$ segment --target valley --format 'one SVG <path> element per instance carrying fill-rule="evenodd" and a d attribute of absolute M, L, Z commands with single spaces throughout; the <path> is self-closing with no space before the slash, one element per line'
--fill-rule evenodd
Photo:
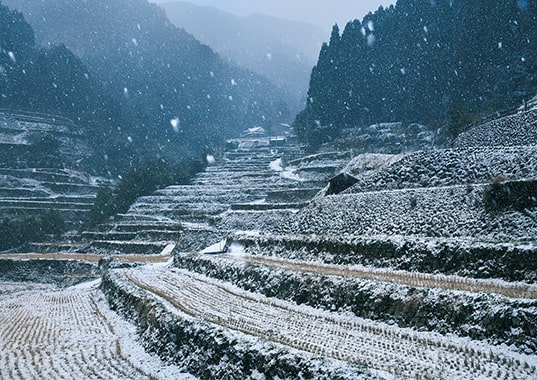
<path fill-rule="evenodd" d="M 399 0 L 334 28 L 329 36 L 313 25 L 256 14 L 240 16 L 183 2 L 157 4 L 147 0 L 2 0 L 0 7 L 0 379 L 196 379 L 473 380 L 537 380 L 537 16 L 536 1 Z M 347 15 L 343 1 L 296 11 L 304 16 L 315 8 Z"/>
<path fill-rule="evenodd" d="M 533 147 L 473 147 L 424 151 L 397 156 L 330 153 L 303 158 L 294 144 L 276 145 L 269 137 L 230 139 L 226 152 L 187 185 L 171 186 L 141 198 L 109 224 L 82 232 L 69 243 L 32 244 L 32 253 L 1 254 L 0 263 L 23 267 L 27 279 L 52 283 L 43 287 L 74 285 L 89 278 L 103 279 L 99 288 L 74 287 L 39 290 L 32 296 L 55 300 L 70 294 L 78 321 L 89 313 L 103 313 L 109 307 L 137 327 L 137 344 L 182 372 L 201 378 L 254 378 L 262 373 L 265 377 L 294 378 L 469 378 L 532 379 L 537 373 L 537 335 L 535 329 L 537 291 L 534 275 L 533 208 L 487 211 L 482 200 L 490 174 L 501 171 L 512 183 L 533 179 Z M 93 372 L 103 360 L 111 362 L 110 376 L 119 378 L 150 373 L 145 366 L 133 367 L 111 344 L 94 356 L 73 356 L 73 361 L 89 360 L 80 370 Z M 327 180 L 345 168 L 358 180 L 352 187 L 336 195 L 325 196 Z M 31 352 L 8 360 L 11 378 L 25 378 L 40 369 L 39 364 L 21 363 Z M 87 263 L 82 267 L 52 274 L 39 268 L 52 262 Z M 35 360 L 51 362 L 58 378 L 70 378 L 68 364 L 57 364 L 55 357 Z M 20 288 L 10 294 L 7 282 L 4 300 L 18 305 L 28 295 Z M 429 178 L 411 173 L 430 166 L 437 176 Z M 434 234 L 424 222 L 424 215 L 434 215 Z M 91 297 L 104 297 L 109 305 L 96 307 Z M 27 338 L 9 335 L 9 344 L 21 344 Z M 389 219 L 379 217 L 379 208 L 391 213 Z M 6 313 L 20 313 L 18 308 L 7 307 Z M 114 333 L 109 337 L 121 343 L 122 336 Z M 24 368 L 19 376 L 13 375 L 13 368 Z M 37 338 L 41 329 L 42 321 L 34 327 Z M 3 272 L 4 281 L 17 281 Z M 24 303 L 39 305 L 39 298 Z M 80 347 L 81 352 L 98 349 Z M 61 352 L 73 350 L 64 345 Z M 473 183 L 460 184 L 474 177 Z M 509 243 L 501 236 L 511 236 Z"/>

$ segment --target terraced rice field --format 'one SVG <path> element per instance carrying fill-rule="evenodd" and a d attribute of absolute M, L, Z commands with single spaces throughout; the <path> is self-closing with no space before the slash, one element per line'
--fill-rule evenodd
<path fill-rule="evenodd" d="M 486 280 L 464 277 L 392 270 L 381 268 L 369 268 L 355 265 L 349 266 L 322 264 L 310 262 L 280 259 L 273 257 L 249 255 L 219 255 L 214 257 L 215 260 L 241 261 L 248 263 L 257 263 L 280 269 L 334 276 L 351 277 L 379 281 L 424 288 L 434 288 L 475 292 L 494 293 L 513 298 L 537 299 L 537 285 L 519 282 L 515 283 L 498 280 Z"/>
<path fill-rule="evenodd" d="M 161 379 L 172 378 L 187 379 L 192 377 L 183 374 L 175 367 L 167 366 L 144 352 L 139 344 L 134 340 L 135 332 L 134 327 L 123 321 L 109 309 L 101 292 L 95 288 L 73 288 L 61 291 L 47 286 L 40 287 L 38 291 L 23 290 L 26 286 L 0 283 L 0 370 L 0 379 Z"/>
<path fill-rule="evenodd" d="M 27 260 L 75 260 L 93 263 L 97 263 L 104 258 L 110 258 L 123 263 L 163 263 L 168 261 L 172 258 L 168 251 L 167 253 L 158 255 L 126 255 L 117 254 L 107 255 L 76 253 L 31 253 L 9 254 L 1 254 L 0 259 Z"/>
<path fill-rule="evenodd" d="M 307 352 L 329 357 L 365 367 L 380 374 L 405 378 L 442 379 L 535 379 L 537 375 L 537 360 L 534 356 L 522 355 L 510 351 L 505 347 L 499 347 L 458 337 L 447 337 L 437 334 L 399 328 L 382 323 L 378 323 L 341 313 L 329 313 L 244 291 L 213 279 L 182 270 L 144 267 L 145 268 L 125 270 L 125 278 L 133 284 L 164 300 L 183 313 L 234 330 Z"/>

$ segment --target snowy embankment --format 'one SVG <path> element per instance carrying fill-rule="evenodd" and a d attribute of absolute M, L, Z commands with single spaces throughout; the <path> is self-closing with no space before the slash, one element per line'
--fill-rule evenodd
<path fill-rule="evenodd" d="M 472 128 L 458 136 L 455 142 L 455 147 L 492 146 L 511 146 L 537 144 L 537 109 L 530 109 L 532 110 L 518 112 L 515 114 L 494 120 Z"/>
<path fill-rule="evenodd" d="M 98 278 L 101 274 L 96 263 L 91 263 L 81 260 L 57 260 L 52 258 L 39 260 L 24 260 L 12 258 L 8 259 L 0 255 L 0 281 L 30 282 L 54 284 L 58 286 L 69 286 Z"/>
<path fill-rule="evenodd" d="M 233 240 L 240 244 L 248 254 L 270 256 L 298 260 L 343 265 L 360 265 L 375 268 L 385 268 L 425 273 L 437 273 L 475 278 L 494 278 L 509 281 L 524 281 L 530 283 L 537 282 L 537 263 L 534 259 L 537 247 L 533 242 L 507 243 L 484 242 L 466 238 L 434 238 L 393 235 L 382 235 L 364 236 L 352 234 L 277 234 L 249 232 L 242 232 L 234 235 Z"/>
<path fill-rule="evenodd" d="M 301 234 L 334 235 L 347 234 L 371 236 L 380 235 L 391 235 L 448 238 L 460 238 L 471 237 L 477 241 L 502 242 L 533 240 L 537 233 L 537 208 L 518 211 L 508 209 L 500 212 L 491 212 L 485 209 L 485 185 L 472 185 L 380 191 L 319 197 L 308 206 L 279 226 L 274 226 L 274 230 L 284 234 Z"/>
<path fill-rule="evenodd" d="M 215 317 L 209 318 L 184 305 L 196 301 L 206 308 L 217 308 L 224 312 L 230 309 L 223 307 L 228 303 L 225 299 L 215 303 L 213 298 L 198 281 L 193 287 L 188 276 L 178 277 L 173 273 L 161 267 L 157 270 L 146 269 L 142 272 L 109 271 L 104 275 L 102 287 L 112 308 L 137 325 L 145 349 L 160 356 L 167 361 L 173 361 L 200 378 L 257 379 L 266 378 L 294 379 L 298 378 L 341 379 L 367 379 L 371 377 L 359 369 L 347 364 L 300 352 L 259 338 L 260 334 L 245 334 L 239 329 L 229 329 L 216 322 Z M 184 289 L 190 293 L 187 298 L 170 293 L 170 289 L 177 291 Z M 222 318 L 233 319 L 232 313 Z"/>
<path fill-rule="evenodd" d="M 189 371 L 201 377 L 253 378 L 260 373 L 267 377 L 292 378 L 367 378 L 355 365 L 366 367 L 374 374 L 383 378 L 402 378 L 415 377 L 476 379 L 487 378 L 530 379 L 536 375 L 537 357 L 513 352 L 504 346 L 495 346 L 462 338 L 401 328 L 360 318 L 347 313 L 328 312 L 244 291 L 229 284 L 182 270 L 144 267 L 135 269 L 110 272 L 105 278 L 103 286 L 110 302 L 130 319 L 138 321 L 146 347 L 166 357 L 172 357 L 184 364 Z"/>
<path fill-rule="evenodd" d="M 52 210 L 57 211 L 62 216 L 67 230 L 77 230 L 82 226 L 93 204 L 99 185 L 104 184 L 109 185 L 115 182 L 108 179 L 93 176 L 82 171 L 81 163 L 91 157 L 93 152 L 88 141 L 81 128 L 75 125 L 69 120 L 57 116 L 13 113 L 0 110 L 0 219 L 21 220 L 31 217 L 36 218 Z"/>
<path fill-rule="evenodd" d="M 59 290 L 51 286 L 0 282 L 0 363 L 0 379 L 87 379 L 91 378 L 110 379 L 193 379 L 191 375 L 185 374 L 173 365 L 166 364 L 144 352 L 135 339 L 135 328 L 110 310 L 101 292 L 96 288 L 97 282 L 67 289 Z"/>
<path fill-rule="evenodd" d="M 308 264 L 291 260 L 263 260 L 263 256 L 179 255 L 175 259 L 177 266 L 214 278 L 231 282 L 246 290 L 326 310 L 350 311 L 357 316 L 407 327 L 447 334 L 454 334 L 488 342 L 495 345 L 505 344 L 514 350 L 533 354 L 537 353 L 537 336 L 534 322 L 537 318 L 537 287 L 494 281 L 478 281 L 450 276 L 425 276 L 415 273 L 405 273 L 385 270 L 381 273 L 362 268 L 353 272 L 353 267 Z M 459 291 L 467 285 L 472 285 L 475 291 Z M 529 294 L 528 290 L 534 299 L 521 299 L 519 295 Z M 367 273 L 384 279 L 382 280 L 367 279 Z M 515 298 L 499 295 L 493 291 L 512 294 Z M 366 272 L 363 277 L 360 272 Z"/>
<path fill-rule="evenodd" d="M 455 185 L 480 184 L 488 184 L 496 180 L 515 180 L 537 177 L 537 161 L 535 157 L 537 153 L 537 146 L 518 146 L 516 147 L 473 147 L 465 149 L 448 149 L 420 151 L 408 154 L 403 157 L 396 156 L 394 161 L 378 169 L 361 173 L 357 178 L 358 182 L 345 193 L 355 193 L 409 188 L 420 188 L 443 187 Z M 352 172 L 352 166 L 347 169 Z"/>

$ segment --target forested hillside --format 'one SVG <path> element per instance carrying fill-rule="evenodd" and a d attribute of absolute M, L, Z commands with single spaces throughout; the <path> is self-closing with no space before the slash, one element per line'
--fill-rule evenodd
<path fill-rule="evenodd" d="M 144 158 L 175 158 L 200 151 L 206 145 L 211 145 L 227 136 L 237 134 L 245 128 L 265 121 L 289 118 L 287 109 L 278 90 L 263 78 L 250 72 L 229 66 L 216 54 L 183 30 L 172 26 L 161 9 L 145 0 L 87 0 L 83 1 L 53 0 L 44 2 L 36 0 L 8 0 L 3 3 L 20 10 L 34 29 L 36 42 L 41 46 L 63 44 L 78 56 L 88 69 L 89 74 L 113 101 L 97 100 L 98 106 L 90 108 L 100 118 L 102 107 L 116 109 L 118 117 L 112 130 L 103 127 L 98 130 L 98 150 L 96 166 L 104 167 L 115 161 L 116 166 L 125 167 Z M 68 70 L 75 70 L 78 65 L 68 64 Z M 109 107 L 115 103 L 118 107 Z"/>
<path fill-rule="evenodd" d="M 464 125 L 476 117 L 520 104 L 537 93 L 537 3 L 524 0 L 498 0 L 485 2 L 477 0 L 398 0 L 396 5 L 368 14 L 362 21 L 356 20 L 348 23 L 342 33 L 335 25 L 329 43 L 323 45 L 318 62 L 312 73 L 306 108 L 296 119 L 295 126 L 301 137 L 313 145 L 337 137 L 343 127 L 366 127 L 371 123 L 401 121 L 405 123 L 420 123 L 436 128 L 446 128 L 451 135 L 457 135 Z"/>
<path fill-rule="evenodd" d="M 159 5 L 165 9 L 170 20 L 176 25 L 183 28 L 231 62 L 268 78 L 284 93 L 292 110 L 298 112 L 302 109 L 306 98 L 309 76 L 318 56 L 320 47 L 326 35 L 321 27 L 301 22 L 285 20 L 269 16 L 258 14 L 242 17 L 231 14 L 212 7 L 200 6 L 185 1 L 171 1 Z"/>
<path fill-rule="evenodd" d="M 114 104 L 97 85 L 82 62 L 68 49 L 63 45 L 51 45 L 43 49 L 36 46 L 32 28 L 25 20 L 21 13 L 12 10 L 0 4 L 0 80 L 2 84 L 0 88 L 0 108 L 58 114 L 86 123 L 111 121 Z"/>

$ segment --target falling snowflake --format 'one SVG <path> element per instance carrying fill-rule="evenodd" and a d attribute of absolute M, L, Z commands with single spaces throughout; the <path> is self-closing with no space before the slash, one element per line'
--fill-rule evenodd
<path fill-rule="evenodd" d="M 367 43 L 369 47 L 371 47 L 375 44 L 376 40 L 375 36 L 373 34 L 369 34 L 371 35 L 368 35 L 367 39 Z"/>
<path fill-rule="evenodd" d="M 180 119 L 177 117 L 170 120 L 170 123 L 174 131 L 174 132 L 179 133 L 180 131 Z"/>
<path fill-rule="evenodd" d="M 206 155 L 206 160 L 208 164 L 214 164 L 215 162 L 215 157 L 213 155 L 209 154 Z"/>

